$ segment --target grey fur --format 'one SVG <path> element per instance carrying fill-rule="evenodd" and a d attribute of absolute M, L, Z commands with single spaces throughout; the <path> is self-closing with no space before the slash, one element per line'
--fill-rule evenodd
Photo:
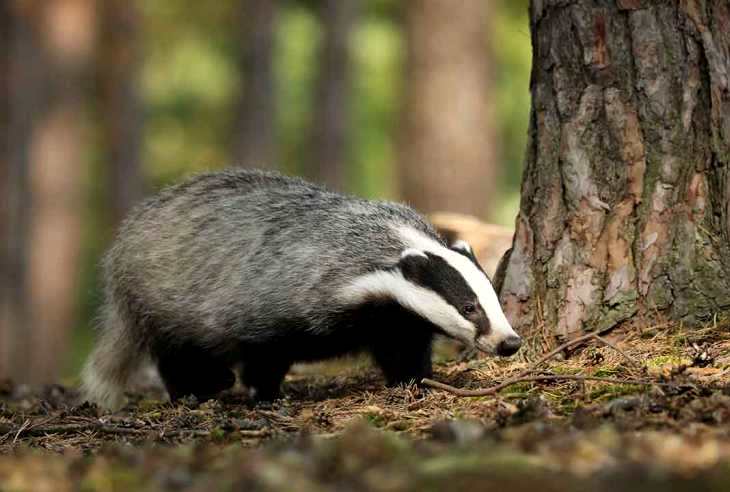
<path fill-rule="evenodd" d="M 353 278 L 395 265 L 406 244 L 394 232 L 393 225 L 407 225 L 444 244 L 431 225 L 409 207 L 391 202 L 371 201 L 334 193 L 299 179 L 264 172 L 235 170 L 200 175 L 167 189 L 138 206 L 124 222 L 104 262 L 105 314 L 96 348 L 84 372 L 84 388 L 89 399 L 109 408 L 121 405 L 124 388 L 134 367 L 147 355 L 151 341 L 162 338 L 193 339 L 215 352 L 224 353 L 231 343 L 270 336 L 272 327 L 283 318 L 300 319 L 301 329 L 320 330 L 334 311 L 347 307 L 336 305 L 337 293 Z"/>

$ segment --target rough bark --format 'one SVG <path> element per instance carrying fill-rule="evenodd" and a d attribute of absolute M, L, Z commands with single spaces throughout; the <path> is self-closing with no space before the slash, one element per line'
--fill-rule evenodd
<path fill-rule="evenodd" d="M 403 116 L 403 131 L 400 152 L 402 195 L 407 201 L 426 212 L 444 210 L 482 216 L 486 213 L 494 179 L 494 134 L 490 116 L 487 35 L 489 2 L 459 2 L 457 8 L 452 0 L 413 0 L 406 3 L 406 34 L 408 51 Z"/>
<path fill-rule="evenodd" d="M 244 167 L 271 168 L 275 167 L 275 115 L 273 58 L 277 2 L 270 0 L 241 0 L 239 13 L 240 17 L 241 47 L 239 64 L 242 80 L 242 86 L 236 113 L 236 124 L 233 147 L 233 158 L 235 163 Z"/>
<path fill-rule="evenodd" d="M 316 87 L 314 114 L 312 129 L 312 160 L 308 170 L 312 178 L 333 188 L 341 190 L 345 187 L 349 121 L 349 97 L 351 86 L 351 61 L 349 43 L 357 12 L 358 0 L 324 0 L 319 5 L 324 34 L 319 57 L 319 76 Z"/>
<path fill-rule="evenodd" d="M 698 323 L 730 308 L 730 93 L 727 86 L 730 67 L 730 4 L 726 1 L 645 1 L 641 0 L 595 1 L 532 1 L 530 15 L 533 48 L 532 103 L 526 164 L 513 246 L 504 259 L 496 280 L 508 315 L 519 329 L 542 325 L 560 336 L 570 336 L 587 329 L 608 328 L 634 317 L 659 317 Z"/>
<path fill-rule="evenodd" d="M 98 77 L 100 93 L 100 114 L 108 160 L 109 197 L 112 223 L 118 224 L 130 208 L 143 194 L 141 166 L 141 150 L 143 117 L 138 87 L 138 79 L 142 61 L 140 41 L 140 16 L 134 2 L 123 0 L 105 0 L 101 5 L 100 17 L 101 22 L 100 39 L 97 61 Z"/>

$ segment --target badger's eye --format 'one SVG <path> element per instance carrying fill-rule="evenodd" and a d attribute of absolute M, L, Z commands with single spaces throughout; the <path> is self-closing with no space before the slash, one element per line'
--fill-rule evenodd
<path fill-rule="evenodd" d="M 476 305 L 472 303 L 468 303 L 464 305 L 462 309 L 463 313 L 468 315 L 473 314 L 476 310 Z"/>

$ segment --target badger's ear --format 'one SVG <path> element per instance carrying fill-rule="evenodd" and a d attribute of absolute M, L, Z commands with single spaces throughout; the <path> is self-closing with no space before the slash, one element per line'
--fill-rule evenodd
<path fill-rule="evenodd" d="M 412 256 L 421 257 L 427 261 L 428 257 L 424 251 L 414 248 L 409 248 L 404 250 L 401 254 L 401 261 L 407 258 Z"/>
<path fill-rule="evenodd" d="M 417 281 L 422 275 L 422 273 L 429 262 L 429 258 L 423 251 L 416 249 L 405 249 L 402 253 L 398 263 L 398 267 L 401 271 L 406 279 L 413 281 Z"/>
<path fill-rule="evenodd" d="M 473 251 L 470 245 L 466 241 L 462 240 L 458 240 L 451 244 L 451 249 L 468 256 L 473 256 Z"/>
<path fill-rule="evenodd" d="M 465 241 L 461 240 L 457 240 L 451 245 L 450 249 L 464 256 L 470 260 L 474 265 L 486 275 L 475 254 L 473 250 L 469 244 Z"/>

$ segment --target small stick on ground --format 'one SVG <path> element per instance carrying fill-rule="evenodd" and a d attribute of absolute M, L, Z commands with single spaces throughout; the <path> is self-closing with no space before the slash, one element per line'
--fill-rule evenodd
<path fill-rule="evenodd" d="M 210 432 L 205 430 L 185 429 L 179 429 L 181 430 L 162 431 L 158 434 L 158 438 L 163 439 L 171 439 L 175 438 L 188 436 L 193 437 L 206 437 L 210 436 Z"/>
<path fill-rule="evenodd" d="M 16 432 L 16 437 L 13 442 L 15 442 L 20 434 L 28 436 L 42 436 L 50 434 L 58 434 L 81 433 L 91 431 L 108 434 L 131 435 L 142 435 L 147 434 L 149 430 L 134 428 L 113 426 L 94 423 L 49 425 L 51 426 L 39 425 L 28 426 L 29 421 L 27 421 L 16 430 L 9 426 L 0 423 L 0 433 L 9 432 Z"/>
<path fill-rule="evenodd" d="M 28 428 L 31 422 L 28 418 L 20 427 L 15 434 L 14 438 L 13 439 L 12 444 L 16 443 L 21 433 Z"/>

